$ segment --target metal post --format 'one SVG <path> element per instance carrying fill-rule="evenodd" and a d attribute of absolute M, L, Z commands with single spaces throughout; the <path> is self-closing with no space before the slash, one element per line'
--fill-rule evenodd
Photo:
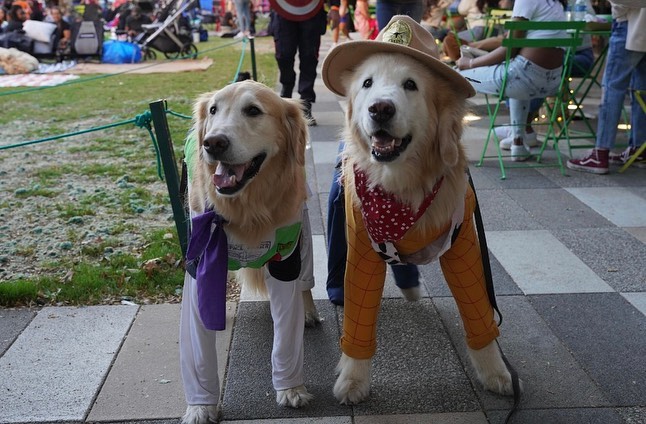
<path fill-rule="evenodd" d="M 252 77 L 254 81 L 257 81 L 257 69 L 256 64 L 255 49 L 254 38 L 249 38 L 250 44 L 250 48 L 252 67 Z"/>
<path fill-rule="evenodd" d="M 187 236 L 187 218 L 184 206 L 184 193 L 180 193 L 180 185 L 177 166 L 173 146 L 166 116 L 166 100 L 159 100 L 149 104 L 154 127 L 169 195 L 170 199 L 175 223 L 182 253 L 185 257 L 188 243 Z"/>

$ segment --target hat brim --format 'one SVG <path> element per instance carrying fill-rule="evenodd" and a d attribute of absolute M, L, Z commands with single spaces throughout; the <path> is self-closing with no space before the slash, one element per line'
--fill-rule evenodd
<path fill-rule="evenodd" d="M 340 96 L 346 97 L 345 87 L 342 80 L 344 73 L 352 70 L 369 57 L 375 54 L 386 53 L 398 53 L 407 55 L 417 60 L 427 67 L 433 73 L 451 82 L 456 90 L 468 98 L 475 95 L 475 91 L 471 84 L 458 72 L 434 57 L 413 48 L 394 43 L 369 40 L 358 40 L 340 44 L 329 51 L 322 65 L 322 78 L 328 89 Z"/>

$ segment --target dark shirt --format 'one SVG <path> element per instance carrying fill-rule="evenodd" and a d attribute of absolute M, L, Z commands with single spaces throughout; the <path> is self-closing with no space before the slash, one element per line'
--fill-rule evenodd
<path fill-rule="evenodd" d="M 86 21 L 96 21 L 100 20 L 101 16 L 101 9 L 99 5 L 92 3 L 88 4 L 86 4 L 84 9 L 83 20 Z"/>
<path fill-rule="evenodd" d="M 142 14 L 137 18 L 132 14 L 127 17 L 126 24 L 126 30 L 131 31 L 135 31 L 136 33 L 140 33 L 144 31 L 142 25 L 152 23 L 149 17 L 143 14 Z"/>
<path fill-rule="evenodd" d="M 63 20 L 61 20 L 58 24 L 56 24 L 57 28 L 55 32 L 57 42 L 64 38 L 64 31 L 67 30 L 71 30 L 71 26 L 70 25 L 67 21 Z"/>
<path fill-rule="evenodd" d="M 23 22 L 21 21 L 10 20 L 8 24 L 5 29 L 5 32 L 9 32 L 17 30 L 22 30 L 23 28 Z"/>

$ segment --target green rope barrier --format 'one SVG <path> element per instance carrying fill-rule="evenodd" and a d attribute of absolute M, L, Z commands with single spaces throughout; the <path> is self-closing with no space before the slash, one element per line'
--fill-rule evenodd
<path fill-rule="evenodd" d="M 76 84 L 89 82 L 121 75 L 133 72 L 138 70 L 145 69 L 163 64 L 167 62 L 171 62 L 179 60 L 186 60 L 191 58 L 189 57 L 181 57 L 177 58 L 169 58 L 163 61 L 153 63 L 132 69 L 110 74 L 104 74 L 93 77 L 83 78 L 66 82 L 55 86 L 49 86 L 31 87 L 23 89 L 3 92 L 0 92 L 0 97 L 11 95 L 20 94 L 56 88 L 61 88 Z M 198 52 L 198 54 L 201 54 L 221 49 L 239 43 L 246 43 L 245 39 L 241 40 L 237 40 L 233 42 L 218 46 Z"/>
<path fill-rule="evenodd" d="M 153 146 L 155 150 L 157 171 L 158 176 L 160 180 L 164 181 L 162 170 L 161 159 L 159 147 L 155 136 L 152 130 L 152 116 L 150 111 L 145 111 L 145 112 L 136 116 L 134 120 L 134 123 L 137 127 L 144 128 L 147 130 L 151 138 Z"/>
<path fill-rule="evenodd" d="M 72 132 L 29 141 L 8 145 L 4 146 L 0 146 L 0 151 L 3 150 L 46 142 L 79 135 L 97 131 L 116 127 L 120 126 L 134 123 L 136 121 L 133 119 L 129 119 L 131 120 L 122 121 L 97 127 L 94 127 L 89 129 Z"/>
<path fill-rule="evenodd" d="M 183 119 L 192 119 L 192 116 L 185 115 L 171 110 L 167 110 L 166 112 L 171 115 L 182 118 Z"/>
<path fill-rule="evenodd" d="M 162 172 L 160 153 L 156 138 L 152 130 L 151 124 L 152 120 L 150 110 L 138 115 L 133 119 L 123 121 L 73 132 L 66 133 L 34 140 L 23 142 L 2 146 L 0 146 L 0 151 L 20 147 L 52 141 L 98 131 L 125 125 L 132 124 L 136 126 L 147 130 L 151 138 L 155 150 L 157 167 L 157 174 L 162 181 L 164 180 Z"/>
<path fill-rule="evenodd" d="M 240 72 L 243 62 L 245 54 L 246 48 L 246 44 L 248 43 L 248 39 L 244 36 L 242 39 L 243 44 L 243 48 L 242 48 L 240 57 L 237 69 L 234 75 L 234 77 L 231 83 L 235 83 Z"/>

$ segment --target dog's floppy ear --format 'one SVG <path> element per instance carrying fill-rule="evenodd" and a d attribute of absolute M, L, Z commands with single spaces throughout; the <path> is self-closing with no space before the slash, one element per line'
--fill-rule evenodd
<path fill-rule="evenodd" d="M 305 166 L 305 150 L 308 140 L 309 135 L 307 122 L 304 115 L 303 105 L 298 101 L 283 99 L 286 103 L 285 127 L 287 132 L 285 135 L 286 137 L 290 154 L 299 166 Z"/>
<path fill-rule="evenodd" d="M 440 118 L 440 124 L 438 133 L 438 137 L 440 145 L 440 156 L 445 165 L 449 167 L 455 167 L 458 163 L 460 152 L 460 141 L 462 136 L 463 128 L 462 120 L 463 118 L 463 108 L 456 105 L 456 107 L 445 107 L 441 113 Z"/>
<path fill-rule="evenodd" d="M 210 100 L 216 92 L 210 92 L 208 93 L 204 93 L 199 96 L 193 106 L 193 123 L 195 132 L 198 138 L 198 141 L 201 146 L 205 133 L 205 124 L 208 113 L 207 107 Z"/>

